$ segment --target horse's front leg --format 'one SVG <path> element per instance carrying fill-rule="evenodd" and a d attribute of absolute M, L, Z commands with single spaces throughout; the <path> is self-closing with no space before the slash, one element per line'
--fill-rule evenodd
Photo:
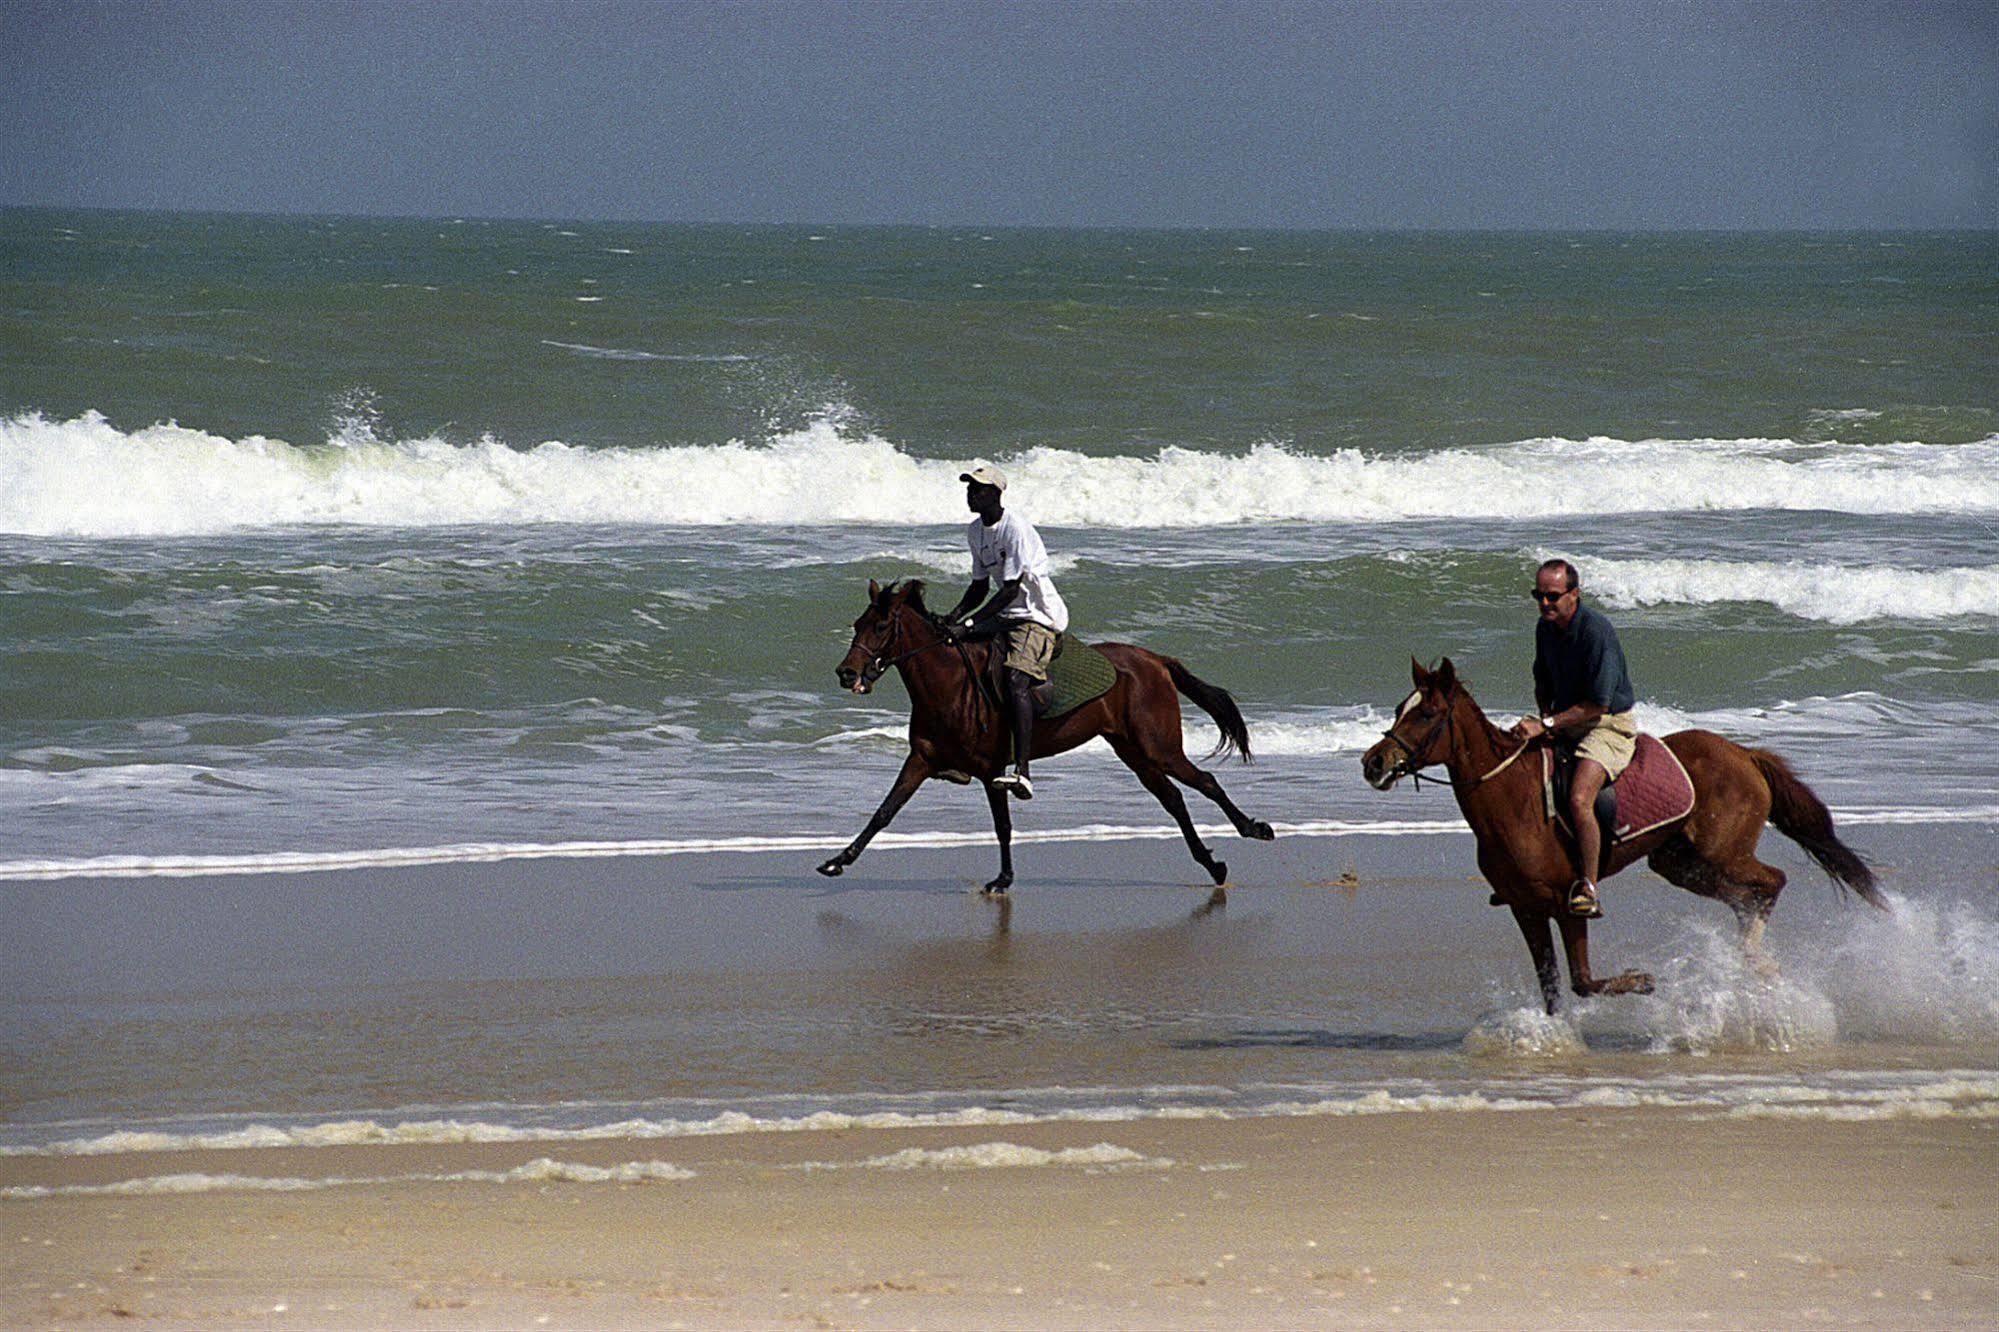
<path fill-rule="evenodd" d="M 1005 894 L 1011 885 L 1014 877 L 1011 856 L 1011 820 L 1009 799 L 1006 791 L 986 780 L 984 787 L 991 810 L 1000 853 L 1000 873 L 984 886 L 984 892 L 993 895 Z"/>
<path fill-rule="evenodd" d="M 1560 994 L 1560 975 L 1548 916 L 1544 913 L 1513 906 L 1512 913 L 1530 951 L 1546 1012 L 1552 1016 L 1557 1010 Z"/>
<path fill-rule="evenodd" d="M 922 756 L 912 752 L 906 759 L 889 792 L 861 832 L 845 849 L 816 867 L 818 872 L 829 877 L 838 877 L 847 866 L 854 862 L 872 839 L 889 823 L 918 788 L 932 773 L 930 766 Z"/>
<path fill-rule="evenodd" d="M 1572 988 L 1578 996 L 1611 995 L 1633 993 L 1650 994 L 1654 989 L 1654 979 L 1651 974 L 1630 969 L 1613 977 L 1598 979 L 1592 977 L 1588 952 L 1588 919 L 1566 914 L 1560 920 Z"/>

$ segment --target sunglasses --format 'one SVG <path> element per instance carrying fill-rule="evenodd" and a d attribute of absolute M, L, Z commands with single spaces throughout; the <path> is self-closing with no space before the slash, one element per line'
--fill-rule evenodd
<path fill-rule="evenodd" d="M 1529 590 L 1535 601 L 1545 604 L 1550 604 L 1558 601 L 1571 593 L 1575 589 L 1570 589 L 1557 592 L 1545 592 L 1537 588 Z"/>

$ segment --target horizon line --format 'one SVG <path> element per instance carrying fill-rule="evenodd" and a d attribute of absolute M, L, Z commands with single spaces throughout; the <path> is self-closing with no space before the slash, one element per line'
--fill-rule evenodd
<path fill-rule="evenodd" d="M 1380 225 L 1342 224 L 1311 226 L 1288 224 L 1252 224 L 1057 222 L 746 220 L 698 220 L 626 216 L 597 217 L 463 212 L 353 212 L 52 203 L 0 202 L 0 213 L 82 213 L 103 215 L 201 217 L 309 221 L 487 223 L 698 228 L 881 230 L 1048 232 L 1124 232 L 1325 235 L 1624 235 L 1999 235 L 1999 225 L 1857 225 L 1816 227 L 1735 225 L 1631 226 L 1558 225 L 1464 226 L 1415 223 Z"/>

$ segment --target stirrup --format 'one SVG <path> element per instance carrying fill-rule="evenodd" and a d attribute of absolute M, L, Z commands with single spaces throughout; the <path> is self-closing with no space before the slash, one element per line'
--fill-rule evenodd
<path fill-rule="evenodd" d="M 1033 786 L 1027 775 L 1017 772 L 1000 775 L 993 779 L 993 786 L 1009 792 L 1017 798 L 1025 801 L 1033 799 Z"/>
<path fill-rule="evenodd" d="M 1601 918 L 1604 914 L 1595 885 L 1584 879 L 1578 879 L 1570 887 L 1566 903 L 1569 913 L 1577 918 L 1590 919 Z"/>

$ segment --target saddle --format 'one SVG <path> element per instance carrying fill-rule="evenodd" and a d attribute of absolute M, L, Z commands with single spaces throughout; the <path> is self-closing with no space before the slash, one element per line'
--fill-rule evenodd
<path fill-rule="evenodd" d="M 1037 719 L 1062 716 L 1102 696 L 1116 681 L 1116 668 L 1100 651 L 1065 631 L 1058 638 L 1054 657 L 1049 664 L 1049 678 L 1031 689 Z M 1003 668 L 1004 654 L 996 643 L 988 650 L 985 670 L 980 673 L 980 683 L 989 703 L 1003 713 L 1006 707 Z"/>
<path fill-rule="evenodd" d="M 1605 849 L 1686 817 L 1694 807 L 1696 797 L 1692 782 L 1673 750 L 1648 732 L 1638 735 L 1634 758 L 1614 782 L 1607 783 L 1598 794 L 1593 811 L 1603 835 L 1602 842 Z M 1544 806 L 1547 816 L 1573 835 L 1566 818 L 1575 762 L 1573 746 L 1555 746 L 1542 750 Z"/>

